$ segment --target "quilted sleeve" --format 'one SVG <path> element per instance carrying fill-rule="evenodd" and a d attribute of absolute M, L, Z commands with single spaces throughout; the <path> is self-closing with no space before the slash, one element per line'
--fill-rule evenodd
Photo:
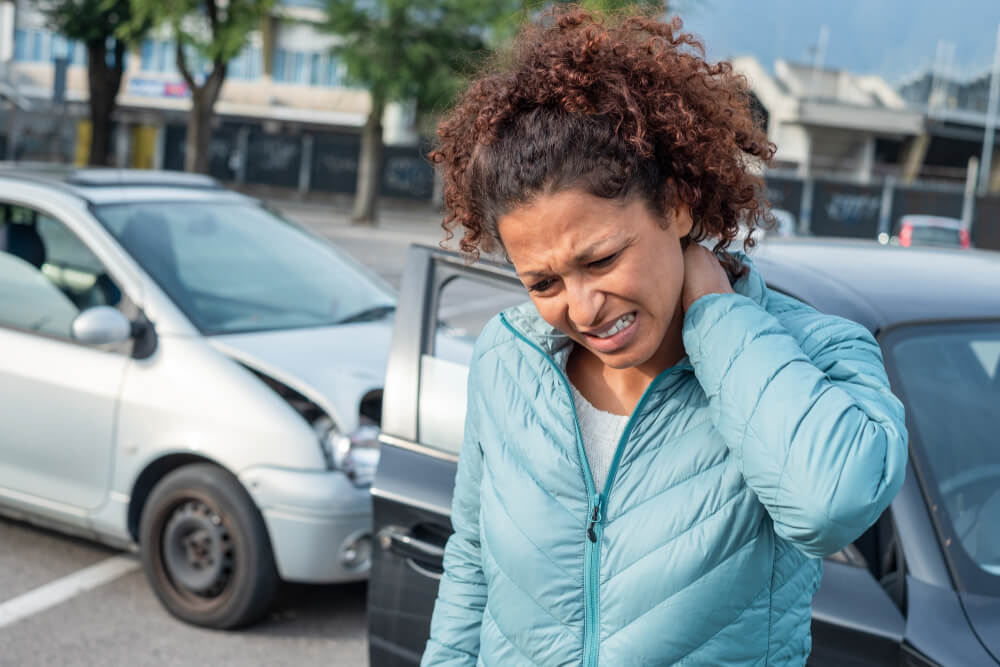
<path fill-rule="evenodd" d="M 487 595 L 486 584 L 481 562 L 479 521 L 480 489 L 483 460 L 478 433 L 480 416 L 485 412 L 482 408 L 482 393 L 478 383 L 478 363 L 474 362 L 470 368 L 464 439 L 459 458 L 452 504 L 451 518 L 454 531 L 445 548 L 444 569 L 432 618 L 431 633 L 421 662 L 421 666 L 473 666 L 477 663 L 480 641 L 480 628 Z"/>
<path fill-rule="evenodd" d="M 902 404 L 890 391 L 879 347 L 866 328 L 844 319 L 825 315 L 779 294 L 772 297 L 796 305 L 780 315 L 781 321 L 752 300 L 737 294 L 710 294 L 696 301 L 686 314 L 683 332 L 684 344 L 697 377 L 709 400 L 713 421 L 724 438 L 744 478 L 771 516 L 776 533 L 809 555 L 822 558 L 848 545 L 879 517 L 902 485 L 907 455 L 907 441 Z"/>

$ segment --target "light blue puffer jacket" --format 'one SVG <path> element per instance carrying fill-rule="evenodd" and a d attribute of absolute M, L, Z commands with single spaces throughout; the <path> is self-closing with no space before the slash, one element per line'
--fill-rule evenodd
<path fill-rule="evenodd" d="M 455 532 L 450 540 L 423 665 L 802 665 L 810 652 L 810 603 L 821 576 L 821 558 L 847 545 L 875 521 L 901 486 L 907 453 L 902 404 L 890 393 L 879 348 L 869 332 L 853 322 L 820 314 L 800 302 L 770 290 L 752 266 L 729 295 L 709 295 L 698 300 L 686 314 L 682 337 L 688 357 L 656 377 L 637 405 L 616 452 L 604 489 L 595 489 L 583 449 L 564 365 L 572 342 L 543 321 L 530 303 L 504 312 L 487 326 L 477 342 L 470 371 L 466 435 L 458 466 L 452 520 Z"/>

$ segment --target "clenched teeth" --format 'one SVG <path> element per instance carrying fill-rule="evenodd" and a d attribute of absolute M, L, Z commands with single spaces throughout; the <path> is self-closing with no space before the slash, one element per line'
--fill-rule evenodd
<path fill-rule="evenodd" d="M 601 334 L 593 334 L 599 338 L 607 338 L 613 336 L 627 327 L 635 320 L 635 313 L 630 313 L 623 316 L 606 332 Z"/>

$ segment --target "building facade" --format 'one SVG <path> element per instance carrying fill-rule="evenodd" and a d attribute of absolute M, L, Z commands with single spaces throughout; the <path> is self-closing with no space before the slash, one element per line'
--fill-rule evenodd
<path fill-rule="evenodd" d="M 216 109 L 217 123 L 212 149 L 212 173 L 223 180 L 349 193 L 354 189 L 360 133 L 371 106 L 368 91 L 347 82 L 345 69 L 331 50 L 337 38 L 321 28 L 326 17 L 320 0 L 282 0 L 230 66 Z M 0 129 L 0 154 L 8 159 L 86 162 L 89 143 L 87 55 L 84 44 L 71 42 L 49 30 L 44 17 L 29 0 L 0 1 L 0 94 L 6 98 Z M 168 31 L 154 32 L 128 54 L 116 113 L 112 152 L 115 165 L 145 168 L 182 168 L 187 115 L 190 108 L 190 92 L 176 65 L 176 42 Z M 430 168 L 418 153 L 413 106 L 393 104 L 383 118 L 387 148 L 386 167 L 401 196 L 411 193 L 429 196 Z M 64 103 L 53 101 L 61 57 L 66 59 Z M 208 64 L 189 53 L 188 62 L 195 72 L 206 70 Z M 416 185 L 404 183 L 407 179 L 420 181 Z"/>
<path fill-rule="evenodd" d="M 873 76 L 858 76 L 847 72 L 776 61 L 773 75 L 751 56 L 733 59 L 734 68 L 748 78 L 753 96 L 759 104 L 770 138 L 777 146 L 775 169 L 801 177 L 823 176 L 853 180 L 860 183 L 870 183 L 890 175 L 901 176 L 901 155 L 923 130 L 923 114 L 908 108 L 900 96 L 881 78 Z"/>
<path fill-rule="evenodd" d="M 816 177 L 851 181 L 865 185 L 891 180 L 905 184 L 927 182 L 960 185 L 969 177 L 969 159 L 980 155 L 985 124 L 987 76 L 976 79 L 963 86 L 939 84 L 929 74 L 895 89 L 878 76 L 861 76 L 842 71 L 777 61 L 772 74 L 751 56 L 733 59 L 734 68 L 746 76 L 771 140 L 776 144 L 775 171 L 801 178 Z M 1000 192 L 1000 150 L 994 150 L 989 191 Z"/>
<path fill-rule="evenodd" d="M 961 176 L 966 170 L 970 156 L 980 158 L 983 146 L 990 85 L 990 71 L 965 79 L 959 79 L 930 71 L 903 82 L 899 87 L 900 94 L 910 107 L 921 111 L 925 114 L 928 139 L 924 171 L 927 176 L 940 178 Z M 1000 192 L 1000 132 L 994 135 L 991 176 L 986 188 L 991 192 Z"/>

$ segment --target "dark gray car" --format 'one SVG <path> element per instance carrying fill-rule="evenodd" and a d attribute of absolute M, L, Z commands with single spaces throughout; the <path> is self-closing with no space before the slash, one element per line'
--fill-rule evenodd
<path fill-rule="evenodd" d="M 911 457 L 903 489 L 878 522 L 850 546 L 826 560 L 822 583 L 813 603 L 813 649 L 809 665 L 1000 665 L 1000 445 L 1000 253 L 886 249 L 873 243 L 794 241 L 767 243 L 753 258 L 771 287 L 801 299 L 820 310 L 855 320 L 873 332 L 882 346 L 893 389 L 906 404 Z M 410 250 L 395 327 L 384 394 L 381 459 L 373 488 L 376 544 L 369 590 L 369 640 L 372 667 L 417 664 L 429 633 L 429 624 L 442 567 L 443 548 L 450 533 L 450 505 L 465 408 L 465 382 L 472 341 L 491 314 L 527 296 L 509 268 L 482 263 L 469 266 L 459 257 L 436 249 L 415 247 Z"/>

